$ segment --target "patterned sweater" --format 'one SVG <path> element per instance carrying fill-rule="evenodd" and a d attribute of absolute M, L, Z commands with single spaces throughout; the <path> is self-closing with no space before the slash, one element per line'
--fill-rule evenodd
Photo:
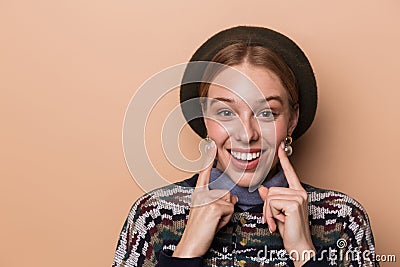
<path fill-rule="evenodd" d="M 180 260 L 171 256 L 183 233 L 189 213 L 191 197 L 198 175 L 194 175 L 192 178 L 155 190 L 144 195 L 136 201 L 132 207 L 121 232 L 112 266 L 179 266 L 256 266 L 289 266 L 293 264 L 284 248 L 282 239 L 278 231 L 270 234 L 267 224 L 262 224 L 262 204 L 245 211 L 236 206 L 231 221 L 216 234 L 209 250 L 202 258 L 184 259 Z M 319 189 L 306 184 L 302 184 L 308 194 L 309 203 L 308 210 L 312 240 L 317 252 L 314 261 L 318 264 L 309 266 L 374 266 L 380 266 L 375 260 L 374 239 L 371 230 L 367 213 L 359 203 L 350 197 L 342 193 L 330 190 Z"/>

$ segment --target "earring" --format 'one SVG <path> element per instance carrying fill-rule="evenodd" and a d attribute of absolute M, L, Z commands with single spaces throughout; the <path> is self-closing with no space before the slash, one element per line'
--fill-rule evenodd
<path fill-rule="evenodd" d="M 208 152 L 206 151 L 210 150 L 211 146 L 213 146 L 214 143 L 212 139 L 207 135 L 203 140 L 204 140 L 205 144 L 205 151 Z"/>
<path fill-rule="evenodd" d="M 284 151 L 286 152 L 287 156 L 291 156 L 293 152 L 293 148 L 291 146 L 292 142 L 292 138 L 291 136 L 287 136 L 285 139 L 285 146 Z"/>

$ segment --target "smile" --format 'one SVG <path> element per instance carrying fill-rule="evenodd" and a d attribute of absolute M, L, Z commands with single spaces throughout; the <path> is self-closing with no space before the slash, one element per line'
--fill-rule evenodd
<path fill-rule="evenodd" d="M 246 153 L 236 152 L 231 150 L 230 153 L 235 159 L 241 160 L 245 160 L 250 161 L 256 159 L 260 156 L 261 153 L 260 152 L 254 153 Z"/>
<path fill-rule="evenodd" d="M 258 149 L 243 149 L 238 148 L 234 149 L 227 149 L 230 155 L 232 160 L 232 164 L 238 169 L 243 170 L 254 170 L 257 166 L 260 160 L 261 156 L 266 150 Z"/>

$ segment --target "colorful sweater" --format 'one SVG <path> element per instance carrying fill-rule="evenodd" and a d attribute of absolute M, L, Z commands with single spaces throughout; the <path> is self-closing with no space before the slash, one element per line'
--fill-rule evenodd
<path fill-rule="evenodd" d="M 198 176 L 195 175 L 190 179 L 155 190 L 144 195 L 136 201 L 132 207 L 121 232 L 112 266 L 179 266 L 256 266 L 289 266 L 293 264 L 284 248 L 282 239 L 278 231 L 270 234 L 267 224 L 262 224 L 262 204 L 245 211 L 236 206 L 231 221 L 216 234 L 209 250 L 202 258 L 182 259 L 171 257 L 173 251 L 181 238 L 189 215 L 191 196 Z M 309 205 L 309 220 L 313 244 L 318 252 L 314 261 L 318 264 L 309 266 L 342 266 L 380 266 L 375 261 L 375 253 L 374 240 L 371 230 L 367 213 L 359 203 L 350 197 L 340 192 L 316 188 L 303 183 L 303 186 L 308 193 Z"/>

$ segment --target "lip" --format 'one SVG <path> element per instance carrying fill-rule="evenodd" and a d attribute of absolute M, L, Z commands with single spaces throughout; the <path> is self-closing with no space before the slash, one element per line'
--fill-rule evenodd
<path fill-rule="evenodd" d="M 261 153 L 265 152 L 266 149 L 256 148 L 246 148 L 248 149 L 240 148 L 231 148 L 226 150 L 231 151 L 243 153 L 255 153 L 259 152 Z"/>
<path fill-rule="evenodd" d="M 227 152 L 230 158 L 230 160 L 235 167 L 242 170 L 252 170 L 256 168 L 263 154 L 266 150 L 264 149 L 255 148 L 251 149 L 242 149 L 238 148 L 236 149 L 227 149 Z M 230 151 L 245 153 L 255 153 L 259 152 L 261 153 L 259 157 L 251 161 L 243 160 L 239 160 L 235 158 L 231 155 Z"/>

